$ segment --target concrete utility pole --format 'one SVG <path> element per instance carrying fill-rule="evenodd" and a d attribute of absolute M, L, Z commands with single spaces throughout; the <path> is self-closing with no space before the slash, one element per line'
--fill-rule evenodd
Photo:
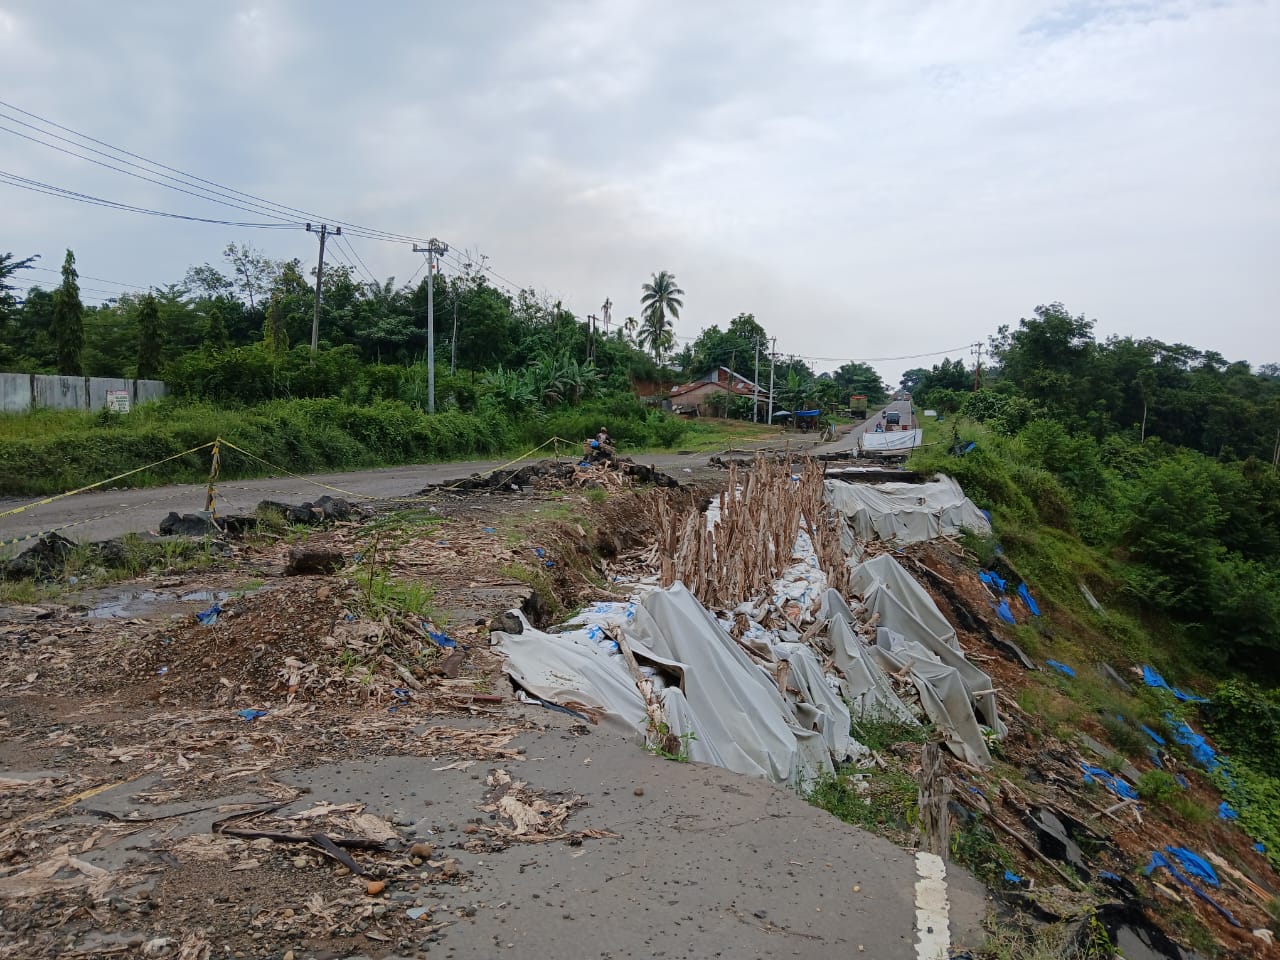
<path fill-rule="evenodd" d="M 774 406 L 774 386 L 776 359 L 776 336 L 771 340 L 770 365 L 770 382 L 768 404 L 768 424 L 771 426 L 773 418 Z"/>
<path fill-rule="evenodd" d="M 455 285 L 453 300 L 453 328 L 451 342 L 451 357 L 450 374 L 453 375 L 456 371 L 456 353 L 458 326 L 458 319 L 456 289 Z"/>
<path fill-rule="evenodd" d="M 428 413 L 435 413 L 435 369 L 434 346 L 434 307 L 433 296 L 436 267 L 436 258 L 447 252 L 449 248 L 447 244 L 432 237 L 425 248 L 413 245 L 413 252 L 428 254 Z"/>
<path fill-rule="evenodd" d="M 758 422 L 759 384 L 759 377 L 760 340 L 758 336 L 755 340 L 755 372 L 754 376 L 753 413 L 752 418 L 753 422 Z"/>
<path fill-rule="evenodd" d="M 316 286 L 313 322 L 311 336 L 311 353 L 313 360 L 318 348 L 319 325 L 322 294 L 322 283 L 326 237 L 330 231 L 326 224 L 321 224 L 318 231 L 314 230 L 312 223 L 307 223 L 305 229 L 309 232 L 318 232 L 319 240 L 319 255 L 316 276 Z M 341 235 L 342 230 L 340 226 L 331 231 L 335 235 Z"/>
<path fill-rule="evenodd" d="M 606 298 L 601 308 L 601 314 L 604 330 L 604 336 L 608 336 L 611 323 L 611 314 L 612 304 L 610 298 Z"/>

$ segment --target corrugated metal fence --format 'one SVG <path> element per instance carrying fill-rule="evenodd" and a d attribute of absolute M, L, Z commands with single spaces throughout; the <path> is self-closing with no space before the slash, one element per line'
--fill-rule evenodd
<path fill-rule="evenodd" d="M 106 408 L 109 392 L 126 392 L 131 406 L 138 403 L 163 397 L 168 391 L 163 381 L 116 378 L 81 377 L 10 373 L 0 373 L 0 413 L 19 413 L 28 411 L 34 407 L 96 411 Z"/>

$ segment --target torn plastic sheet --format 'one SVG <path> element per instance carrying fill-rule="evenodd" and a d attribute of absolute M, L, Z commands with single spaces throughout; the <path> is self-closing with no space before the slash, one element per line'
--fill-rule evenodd
<path fill-rule="evenodd" d="M 1032 597 L 1026 583 L 1021 583 L 1017 590 L 1017 594 L 1021 599 L 1033 616 L 1040 616 L 1040 611 L 1036 602 Z"/>
<path fill-rule="evenodd" d="M 1080 767 L 1083 773 L 1083 777 L 1086 783 L 1099 782 L 1114 794 L 1122 799 L 1137 800 L 1139 796 L 1135 788 L 1122 778 L 1111 773 L 1105 769 L 1081 763 Z"/>
<path fill-rule="evenodd" d="M 1050 659 L 1045 662 L 1050 667 L 1067 676 L 1072 678 L 1076 678 L 1076 671 L 1068 665 L 1052 659 Z"/>
<path fill-rule="evenodd" d="M 1221 761 L 1218 757 L 1215 750 L 1210 746 L 1202 735 L 1195 733 L 1190 726 L 1183 721 L 1176 720 L 1171 713 L 1166 713 L 1165 718 L 1170 727 L 1174 740 L 1188 748 L 1195 762 L 1211 772 L 1216 771 L 1221 765 Z"/>
<path fill-rule="evenodd" d="M 1011 625 L 1016 625 L 1017 622 L 1012 613 L 1007 599 L 1002 598 L 994 607 L 997 616 L 1003 621 Z"/>
<path fill-rule="evenodd" d="M 1159 851 L 1153 851 L 1151 855 L 1151 861 L 1143 871 L 1148 877 L 1155 869 L 1164 868 L 1179 882 L 1188 887 L 1199 897 L 1211 905 L 1226 919 L 1236 927 L 1243 926 L 1228 909 L 1219 904 L 1207 893 L 1188 877 L 1172 862 Z"/>
<path fill-rule="evenodd" d="M 842 541 L 846 550 L 851 551 L 855 543 L 877 540 L 911 543 L 957 534 L 963 529 L 970 529 L 981 535 L 991 535 L 991 523 L 964 493 L 958 483 L 951 477 L 939 475 L 925 484 L 898 483 L 860 484 L 830 478 L 824 482 L 825 500 L 843 515 Z"/>
<path fill-rule="evenodd" d="M 1218 818 L 1225 821 L 1233 821 L 1238 820 L 1239 816 L 1238 812 L 1226 801 L 1221 801 L 1218 807 Z"/>
<path fill-rule="evenodd" d="M 1005 592 L 1007 582 L 1000 577 L 994 570 L 980 570 L 978 574 L 980 581 L 1002 593 Z"/>
<path fill-rule="evenodd" d="M 1141 725 L 1140 729 L 1145 733 L 1157 744 L 1163 747 L 1166 743 L 1165 739 L 1159 734 L 1146 725 Z"/>
<path fill-rule="evenodd" d="M 1209 699 L 1182 690 L 1168 684 L 1161 674 L 1148 665 L 1144 665 L 1142 669 L 1144 683 L 1150 687 L 1170 690 L 1177 699 L 1184 702 L 1201 703 L 1208 703 Z"/>
<path fill-rule="evenodd" d="M 199 611 L 195 615 L 197 622 L 203 626 L 213 626 L 217 621 L 218 617 L 223 611 L 218 603 L 214 603 L 211 607 L 203 611 Z"/>

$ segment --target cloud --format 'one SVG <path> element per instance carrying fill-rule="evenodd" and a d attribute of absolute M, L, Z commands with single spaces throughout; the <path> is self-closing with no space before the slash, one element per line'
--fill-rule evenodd
<path fill-rule="evenodd" d="M 1280 4 L 1272 0 L 1059 3 L 1024 0 L 778 4 L 619 2 L 384 7 L 366 20 L 337 2 L 154 8 L 150 14 L 85 6 L 68 18 L 30 1 L 0 19 L 0 51 L 21 50 L 21 69 L 4 57 L 0 78 L 17 103 L 142 153 L 264 197 L 340 219 L 478 248 L 506 278 L 547 289 L 584 315 L 610 296 L 620 319 L 636 309 L 640 283 L 659 268 L 673 270 L 688 293 L 681 334 L 753 311 L 789 353 L 853 358 L 928 352 L 976 340 L 1053 299 L 1099 319 L 1099 330 L 1188 342 L 1260 363 L 1280 356 L 1268 309 L 1280 293 L 1271 261 L 1280 240 L 1280 60 Z M 275 255 L 314 258 L 314 239 L 300 234 L 239 235 L 98 211 L 5 188 L 13 247 L 53 255 L 69 244 L 97 275 L 174 279 L 233 239 L 256 241 Z M 19 143 L 4 142 L 21 173 L 165 209 L 216 213 L 217 208 Z M 352 239 L 375 273 L 408 276 L 421 262 L 406 247 Z M 881 365 L 890 379 L 910 363 Z"/>

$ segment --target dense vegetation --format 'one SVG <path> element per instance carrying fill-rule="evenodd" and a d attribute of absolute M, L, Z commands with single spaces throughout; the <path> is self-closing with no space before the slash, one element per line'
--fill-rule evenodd
<path fill-rule="evenodd" d="M 1273 367 L 1254 374 L 1247 365 L 1182 346 L 1117 337 L 1100 344 L 1092 338 L 1092 323 L 1056 305 L 1040 308 L 1014 332 L 1004 328 L 993 342 L 994 365 L 982 390 L 960 393 L 954 369 L 944 364 L 913 378 L 918 403 L 961 414 L 986 427 L 977 449 L 947 464 L 1015 527 L 1039 524 L 1081 540 L 1103 557 L 1118 560 L 1129 596 L 1166 615 L 1198 639 L 1197 648 L 1211 665 L 1216 658 L 1276 670 L 1280 636 L 1280 477 L 1272 461 L 1280 410 L 1280 378 Z"/>

